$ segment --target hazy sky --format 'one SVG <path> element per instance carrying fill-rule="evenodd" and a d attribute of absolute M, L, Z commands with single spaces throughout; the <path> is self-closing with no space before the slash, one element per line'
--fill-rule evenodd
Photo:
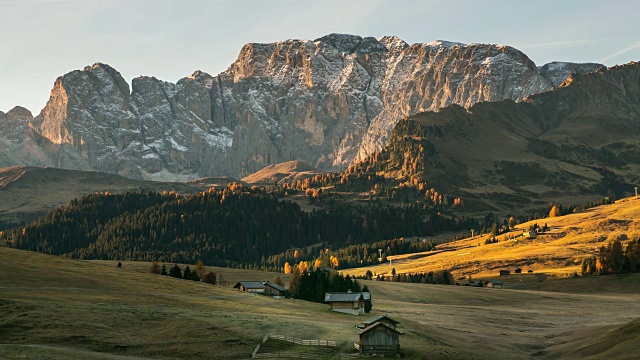
<path fill-rule="evenodd" d="M 370 36 L 397 35 L 409 43 L 428 42 L 438 39 L 471 43 L 497 43 L 511 45 L 523 51 L 538 65 L 557 60 L 579 62 L 598 62 L 611 65 L 640 60 L 640 6 L 637 1 L 591 1 L 587 0 L 521 1 L 426 1 L 274 0 L 270 1 L 200 0 L 0 0 L 0 110 L 6 111 L 17 105 L 26 106 L 36 115 L 44 106 L 56 77 L 99 61 L 114 66 L 128 81 L 140 75 L 152 75 L 161 79 L 174 82 L 198 69 L 214 75 L 227 69 L 246 42 L 272 42 L 291 38 L 314 39 L 333 32 Z"/>

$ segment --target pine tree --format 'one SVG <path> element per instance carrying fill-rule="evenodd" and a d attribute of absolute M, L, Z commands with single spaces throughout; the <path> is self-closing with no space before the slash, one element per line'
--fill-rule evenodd
<path fill-rule="evenodd" d="M 166 264 L 163 264 L 161 271 L 161 275 L 168 275 L 166 267 Z"/>
<path fill-rule="evenodd" d="M 170 269 L 169 276 L 177 278 L 182 278 L 182 271 L 180 267 L 176 264 Z"/>
<path fill-rule="evenodd" d="M 216 285 L 216 273 L 211 271 L 208 271 L 202 279 L 203 282 L 208 283 L 214 285 Z"/>
<path fill-rule="evenodd" d="M 365 313 L 369 313 L 372 309 L 372 303 L 371 296 L 369 296 L 369 299 L 365 301 L 364 307 Z M 367 285 L 364 285 L 362 288 L 362 292 L 370 292 Z"/>
<path fill-rule="evenodd" d="M 192 280 L 192 273 L 189 267 L 190 266 L 187 266 L 184 271 L 182 277 L 186 280 Z"/>

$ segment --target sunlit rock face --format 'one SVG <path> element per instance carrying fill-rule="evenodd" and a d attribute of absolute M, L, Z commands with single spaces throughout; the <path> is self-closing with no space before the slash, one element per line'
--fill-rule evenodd
<path fill-rule="evenodd" d="M 502 45 L 464 44 L 441 41 L 410 45 L 396 37 L 373 38 L 350 35 L 332 34 L 314 40 L 290 40 L 268 44 L 246 44 L 235 62 L 225 71 L 215 77 L 198 71 L 174 84 L 151 77 L 140 77 L 133 80 L 131 87 L 114 68 L 99 63 L 56 79 L 49 102 L 35 119 L 24 122 L 8 121 L 8 114 L 0 114 L 0 126 L 9 126 L 17 134 L 1 138 L 1 162 L 11 164 L 45 165 L 72 169 L 99 170 L 137 178 L 164 180 L 180 180 L 222 175 L 241 177 L 256 171 L 267 165 L 292 160 L 300 160 L 322 170 L 338 170 L 384 146 L 395 124 L 401 119 L 419 112 L 438 109 L 453 104 L 468 107 L 478 102 L 508 99 L 519 101 L 532 94 L 551 90 L 573 71 L 572 64 L 551 68 L 543 75 L 529 58 L 517 49 Z M 6 151 L 9 140 L 20 144 L 26 150 L 8 156 Z M 587 71 L 581 66 L 576 72 Z"/>
<path fill-rule="evenodd" d="M 604 66 L 604 65 L 596 63 L 579 63 L 557 62 L 553 62 L 546 64 L 540 68 L 540 74 L 547 79 L 554 88 L 558 88 L 571 74 L 584 74 L 594 72 L 598 69 Z"/>

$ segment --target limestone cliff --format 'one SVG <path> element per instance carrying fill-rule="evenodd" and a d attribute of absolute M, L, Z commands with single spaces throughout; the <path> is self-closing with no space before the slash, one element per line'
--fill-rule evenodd
<path fill-rule="evenodd" d="M 290 40 L 267 44 L 246 44 L 230 68 L 216 76 L 198 71 L 174 84 L 151 77 L 140 77 L 133 80 L 131 87 L 114 68 L 99 63 L 57 78 L 46 106 L 36 118 L 25 122 L 7 114 L 0 114 L 0 126 L 12 128 L 0 135 L 0 160 L 7 165 L 44 165 L 70 169 L 97 170 L 138 178 L 161 180 L 186 180 L 200 177 L 224 175 L 242 177 L 271 164 L 298 159 L 322 170 L 338 170 L 384 146 L 395 124 L 401 119 L 420 112 L 439 109 L 454 103 L 468 108 L 475 103 L 508 99 L 520 101 L 530 95 L 551 90 L 573 72 L 586 72 L 588 68 L 566 65 L 547 68 L 543 74 L 525 54 L 507 45 L 464 44 L 441 41 L 410 45 L 396 37 L 373 38 L 350 35 L 332 34 L 313 40 Z"/>

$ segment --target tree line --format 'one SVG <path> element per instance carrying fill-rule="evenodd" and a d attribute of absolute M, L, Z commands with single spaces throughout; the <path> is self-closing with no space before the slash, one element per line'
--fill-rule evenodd
<path fill-rule="evenodd" d="M 415 241 L 410 241 L 403 238 L 384 240 L 371 243 L 349 245 L 342 247 L 325 247 L 324 244 L 306 249 L 290 249 L 278 254 L 267 257 L 261 262 L 264 264 L 264 270 L 276 270 L 285 267 L 285 272 L 288 265 L 303 261 L 309 262 L 311 267 L 315 269 L 324 268 L 330 268 L 341 269 L 368 266 L 386 262 L 388 256 L 428 251 L 436 249 L 436 243 L 429 240 L 417 238 Z"/>
<path fill-rule="evenodd" d="M 587 259 L 583 260 L 581 273 L 584 275 L 596 275 L 619 274 L 635 272 L 640 272 L 640 239 L 635 239 L 628 242 L 627 246 L 623 250 L 623 245 L 619 239 L 615 239 L 604 245 L 599 248 L 598 255 Z"/>
<path fill-rule="evenodd" d="M 12 247 L 81 259 L 154 261 L 172 263 L 193 263 L 200 260 L 211 266 L 228 266 L 282 271 L 285 262 L 290 259 L 285 256 L 275 257 L 267 261 L 270 256 L 283 253 L 292 248 L 305 248 L 318 243 L 328 244 L 332 249 L 348 248 L 336 253 L 344 265 L 362 260 L 371 261 L 372 257 L 350 246 L 406 236 L 428 236 L 440 231 L 464 228 L 466 223 L 456 218 L 445 217 L 436 213 L 425 213 L 424 209 L 413 204 L 401 206 L 389 205 L 364 206 L 347 204 L 331 207 L 325 210 L 302 211 L 298 205 L 262 188 L 248 188 L 238 184 L 231 184 L 226 188 L 209 190 L 201 193 L 185 196 L 174 193 L 134 192 L 119 194 L 92 194 L 71 201 L 67 206 L 51 210 L 41 218 L 25 226 L 6 230 L 0 237 L 1 243 Z"/>
<path fill-rule="evenodd" d="M 300 263 L 294 267 L 289 284 L 288 295 L 292 298 L 320 303 L 324 303 L 326 292 L 350 292 L 354 293 L 363 292 L 370 292 L 366 285 L 362 287 L 356 279 L 352 278 L 348 275 L 344 275 L 332 269 L 309 269 L 305 263 Z M 372 300 L 369 299 L 365 301 L 365 312 L 370 312 L 372 308 Z"/>

